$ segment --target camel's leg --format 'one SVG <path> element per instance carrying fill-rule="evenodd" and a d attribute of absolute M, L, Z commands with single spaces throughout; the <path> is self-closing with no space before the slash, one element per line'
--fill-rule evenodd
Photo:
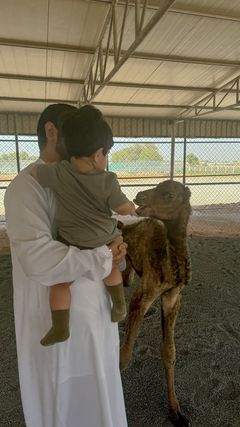
<path fill-rule="evenodd" d="M 131 264 L 129 260 L 127 260 L 127 262 L 126 269 L 123 271 L 122 272 L 124 286 L 130 286 L 132 283 L 134 279 L 134 271 Z"/>
<path fill-rule="evenodd" d="M 130 302 L 129 309 L 129 313 L 127 321 L 126 330 L 123 343 L 121 347 L 120 356 L 120 368 L 122 369 L 126 368 L 132 356 L 134 344 L 138 335 L 141 324 L 143 320 L 145 314 L 149 308 L 156 299 L 160 294 L 159 288 L 150 289 L 146 289 L 144 285 L 141 284 L 139 289 L 134 293 Z M 150 278 L 145 278 L 144 282 L 149 284 L 154 283 Z"/>
<path fill-rule="evenodd" d="M 175 393 L 175 368 L 176 352 L 174 339 L 174 335 L 175 325 L 180 305 L 181 296 L 180 293 L 181 289 L 179 287 L 167 292 L 162 295 L 162 325 L 163 333 L 162 356 L 163 362 L 165 369 L 167 385 L 170 416 L 173 423 L 177 426 L 186 427 L 191 425 L 188 420 L 185 416 L 181 414 L 180 406 Z"/>

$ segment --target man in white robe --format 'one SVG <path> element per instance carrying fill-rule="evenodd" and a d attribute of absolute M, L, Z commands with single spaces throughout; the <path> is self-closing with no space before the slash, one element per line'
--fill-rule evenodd
<path fill-rule="evenodd" d="M 21 172 L 8 187 L 5 197 L 5 208 L 8 234 L 10 239 L 13 269 L 14 309 L 18 364 L 21 396 L 26 427 L 127 427 L 127 423 L 119 367 L 119 337 L 117 324 L 111 322 L 111 301 L 102 280 L 111 272 L 113 256 L 124 256 L 126 252 L 124 244 L 121 245 L 121 255 L 118 250 L 119 241 L 112 244 L 112 252 L 105 246 L 91 250 L 81 251 L 74 247 L 68 247 L 52 238 L 55 210 L 55 202 L 53 194 L 39 185 L 30 174 L 32 165 Z M 40 344 L 40 340 L 51 324 L 49 301 L 49 286 L 59 283 L 74 281 L 71 287 L 70 337 L 67 341 L 45 348 Z M 63 104 L 58 104 L 45 110 L 38 127 L 39 140 L 45 139 L 40 146 L 40 158 L 38 162 L 51 162 L 60 160 L 58 140 L 57 118 L 64 110 Z"/>

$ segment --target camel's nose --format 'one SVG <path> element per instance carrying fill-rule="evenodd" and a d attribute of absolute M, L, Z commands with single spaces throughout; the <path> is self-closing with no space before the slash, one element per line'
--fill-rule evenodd
<path fill-rule="evenodd" d="M 142 203 L 147 200 L 147 195 L 143 192 L 139 192 L 138 194 L 137 192 L 136 198 L 135 200 Z"/>

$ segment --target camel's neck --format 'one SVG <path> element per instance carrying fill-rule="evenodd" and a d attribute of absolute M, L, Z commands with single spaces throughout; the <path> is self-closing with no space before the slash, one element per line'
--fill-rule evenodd
<path fill-rule="evenodd" d="M 182 240 L 184 240 L 186 236 L 186 229 L 182 229 L 182 227 L 180 227 L 180 223 L 179 225 L 176 220 L 165 220 L 163 221 L 167 230 L 167 234 L 168 238 L 171 242 Z"/>
<path fill-rule="evenodd" d="M 170 220 L 165 220 L 163 221 L 167 230 L 167 234 L 170 244 L 175 247 L 179 249 L 182 248 L 183 251 L 185 247 L 186 249 L 187 226 L 188 220 L 183 221 L 183 219 L 181 218 L 176 218 L 178 219 Z"/>

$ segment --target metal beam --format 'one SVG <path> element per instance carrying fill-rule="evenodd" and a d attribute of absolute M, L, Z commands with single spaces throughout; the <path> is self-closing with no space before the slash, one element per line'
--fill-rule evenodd
<path fill-rule="evenodd" d="M 207 92 L 212 93 L 216 90 L 215 89 L 210 87 L 188 86 L 172 85 L 154 84 L 144 83 L 124 82 L 120 82 L 110 81 L 107 86 L 108 87 L 115 87 L 130 88 L 143 89 L 158 90 L 179 91 Z M 1 74 L 0 77 L 1 79 Z"/>
<path fill-rule="evenodd" d="M 194 105 L 168 104 L 149 104 L 133 103 L 99 102 L 92 102 L 93 105 L 98 106 L 123 107 L 127 107 L 138 108 L 138 107 L 146 109 L 147 108 L 168 109 L 166 108 L 173 109 L 187 109 L 189 110 L 194 108 Z M 62 99 L 56 99 L 48 98 L 50 99 L 40 98 L 32 98 L 16 97 L 0 96 L 0 101 L 26 102 L 47 103 L 51 104 L 52 103 L 64 103 L 73 105 L 77 105 L 78 101 L 74 100 Z M 212 107 L 202 105 L 198 107 L 202 109 L 208 112 L 212 112 Z M 234 107 L 228 108 L 228 110 L 233 111 L 240 111 L 240 104 L 238 109 L 237 105 Z M 220 111 L 227 110 L 223 107 L 220 107 L 216 110 Z"/>
<path fill-rule="evenodd" d="M 146 25 L 140 30 L 139 28 L 135 29 L 135 39 L 126 52 L 120 59 L 120 55 L 114 55 L 115 61 L 114 66 L 107 76 L 103 75 L 100 85 L 99 84 L 96 90 L 96 77 L 99 72 L 98 69 L 99 59 L 102 52 L 102 40 L 106 33 L 103 33 L 96 50 L 97 60 L 95 57 L 92 63 L 79 99 L 80 103 L 84 103 L 89 102 L 95 98 L 102 90 L 122 66 L 133 53 L 148 34 L 166 13 L 168 9 L 172 6 L 175 0 L 162 0 L 161 4 L 157 10 L 152 16 Z M 113 46 L 119 54 L 119 44 L 118 40 L 121 40 L 125 28 L 123 21 L 119 36 L 115 31 L 116 29 L 114 26 L 114 17 L 117 15 L 116 10 L 117 5 L 114 0 L 111 10 L 110 8 L 111 18 L 111 22 L 109 28 L 108 39 L 111 39 L 111 34 L 114 40 Z M 140 21 L 143 23 L 146 9 L 144 1 L 142 8 Z M 124 17 L 126 16 L 126 12 L 128 8 L 128 0 L 126 0 L 124 13 Z M 138 8 L 139 2 L 135 3 L 135 8 Z M 93 70 L 95 77 L 92 81 Z M 107 61 L 107 54 L 105 57 L 105 64 Z M 118 41 L 115 43 L 115 38 Z"/>
<path fill-rule="evenodd" d="M 187 109 L 191 107 L 187 105 L 183 105 L 179 104 L 177 105 L 171 104 L 156 104 L 136 103 L 131 103 L 111 102 L 103 102 L 105 101 L 100 102 L 96 101 L 97 102 L 93 101 L 91 103 L 96 106 L 123 107 L 131 107 L 136 108 L 140 107 L 145 109 L 146 108 L 178 108 L 182 109 L 185 108 Z"/>
<path fill-rule="evenodd" d="M 218 112 L 216 111 L 231 110 L 239 111 L 240 103 L 240 74 L 234 78 L 227 82 L 219 88 L 216 89 L 214 93 L 206 96 L 202 98 L 197 102 L 190 108 L 186 109 L 181 113 L 179 114 L 178 119 L 184 119 L 190 115 L 190 117 L 198 117 L 203 115 Z M 225 100 L 225 103 L 228 99 L 229 95 L 231 96 L 230 103 L 226 104 L 222 107 L 220 107 Z M 235 91 L 235 102 L 232 102 L 232 92 L 233 88 Z M 207 114 L 206 111 L 207 108 L 211 110 Z M 225 90 L 225 94 L 222 93 L 223 89 Z"/>
<path fill-rule="evenodd" d="M 223 60 L 215 59 L 190 57 L 186 56 L 172 55 L 165 55 L 141 52 L 133 52 L 130 57 L 136 59 L 150 61 L 157 61 L 179 63 L 186 63 L 198 65 L 207 65 L 214 66 L 240 68 L 240 61 Z M 34 42 L 22 40 L 0 38 L 0 46 L 14 47 L 18 48 L 35 49 L 42 50 L 63 52 L 81 54 L 94 55 L 95 49 L 90 47 L 86 47 L 73 45 L 67 45 L 55 43 Z M 113 50 L 109 49 L 108 56 L 114 56 Z M 126 51 L 121 51 L 121 54 L 123 57 L 126 53 Z M 103 54 L 105 54 L 107 50 L 103 50 Z"/>
<path fill-rule="evenodd" d="M 56 99 L 37 98 L 32 98 L 16 97 L 0 96 L 0 101 L 11 101 L 27 102 L 46 103 L 61 103 L 77 105 L 79 103 L 75 100 Z"/>
<path fill-rule="evenodd" d="M 145 83 L 123 82 L 118 82 L 112 81 L 108 83 L 109 87 L 134 88 L 141 89 L 159 90 L 178 91 L 204 92 L 214 93 L 217 89 L 212 87 L 186 86 L 173 85 L 151 84 Z M 27 81 L 44 82 L 51 83 L 76 84 L 80 85 L 84 83 L 84 79 L 77 79 L 57 77 L 50 77 L 31 75 L 14 74 L 4 73 L 0 73 L 0 79 L 16 80 Z M 222 89 L 223 92 L 228 92 L 228 89 Z M 236 93 L 236 90 L 232 90 L 231 93 Z M 100 84 L 100 81 L 97 80 L 96 84 Z"/>
<path fill-rule="evenodd" d="M 177 91 L 181 91 L 200 92 L 204 92 L 215 93 L 218 89 L 211 87 L 188 86 L 168 85 L 154 84 L 126 82 L 120 82 L 110 81 L 107 86 L 108 87 L 115 87 L 130 88 L 145 89 L 156 90 Z M 229 93 L 236 94 L 238 90 L 234 89 L 229 90 L 225 88 L 221 88 L 219 91 L 223 93 Z M 98 81 L 97 84 L 99 83 Z"/>
<path fill-rule="evenodd" d="M 110 106 L 115 107 L 113 106 L 120 107 L 133 107 L 137 108 L 140 107 L 145 109 L 146 108 L 156 108 L 160 109 L 163 108 L 168 109 L 166 108 L 173 109 L 183 109 L 190 110 L 194 108 L 194 105 L 169 104 L 162 104 L 130 103 L 110 102 L 97 102 L 93 101 L 92 104 L 98 106 Z M 203 110 L 209 111 L 211 112 L 212 111 L 212 107 L 210 107 L 203 105 L 198 106 Z M 234 106 L 233 106 L 227 110 L 236 111 L 240 111 L 236 104 L 235 109 Z M 222 111 L 226 109 L 223 107 L 219 107 L 217 111 Z"/>
<path fill-rule="evenodd" d="M 32 75 L 12 74 L 4 73 L 0 73 L 0 79 L 16 80 L 27 81 L 43 82 L 52 83 L 74 84 L 83 84 L 85 80 L 81 79 L 76 79 L 57 77 L 49 77 Z"/>
<path fill-rule="evenodd" d="M 53 51 L 58 51 L 73 53 L 88 54 L 93 55 L 95 51 L 95 49 L 94 48 L 72 45 L 68 45 L 57 43 L 35 42 L 30 41 L 28 40 L 24 40 L 10 39 L 0 38 L 0 45 L 3 46 L 20 48 L 33 49 Z"/>
<path fill-rule="evenodd" d="M 240 61 L 224 60 L 215 59 L 190 57 L 186 56 L 172 55 L 150 54 L 144 53 L 138 52 L 140 53 L 134 53 L 130 58 L 139 59 L 157 61 L 167 62 L 180 63 L 187 63 L 197 65 L 215 66 L 224 67 L 228 67 L 239 68 L 240 64 Z"/>
<path fill-rule="evenodd" d="M 168 11 L 171 13 L 186 15 L 197 16 L 203 18 L 216 19 L 220 20 L 229 21 L 240 22 L 240 16 L 217 13 L 205 12 L 201 9 L 199 10 L 175 8 L 172 8 Z"/>

